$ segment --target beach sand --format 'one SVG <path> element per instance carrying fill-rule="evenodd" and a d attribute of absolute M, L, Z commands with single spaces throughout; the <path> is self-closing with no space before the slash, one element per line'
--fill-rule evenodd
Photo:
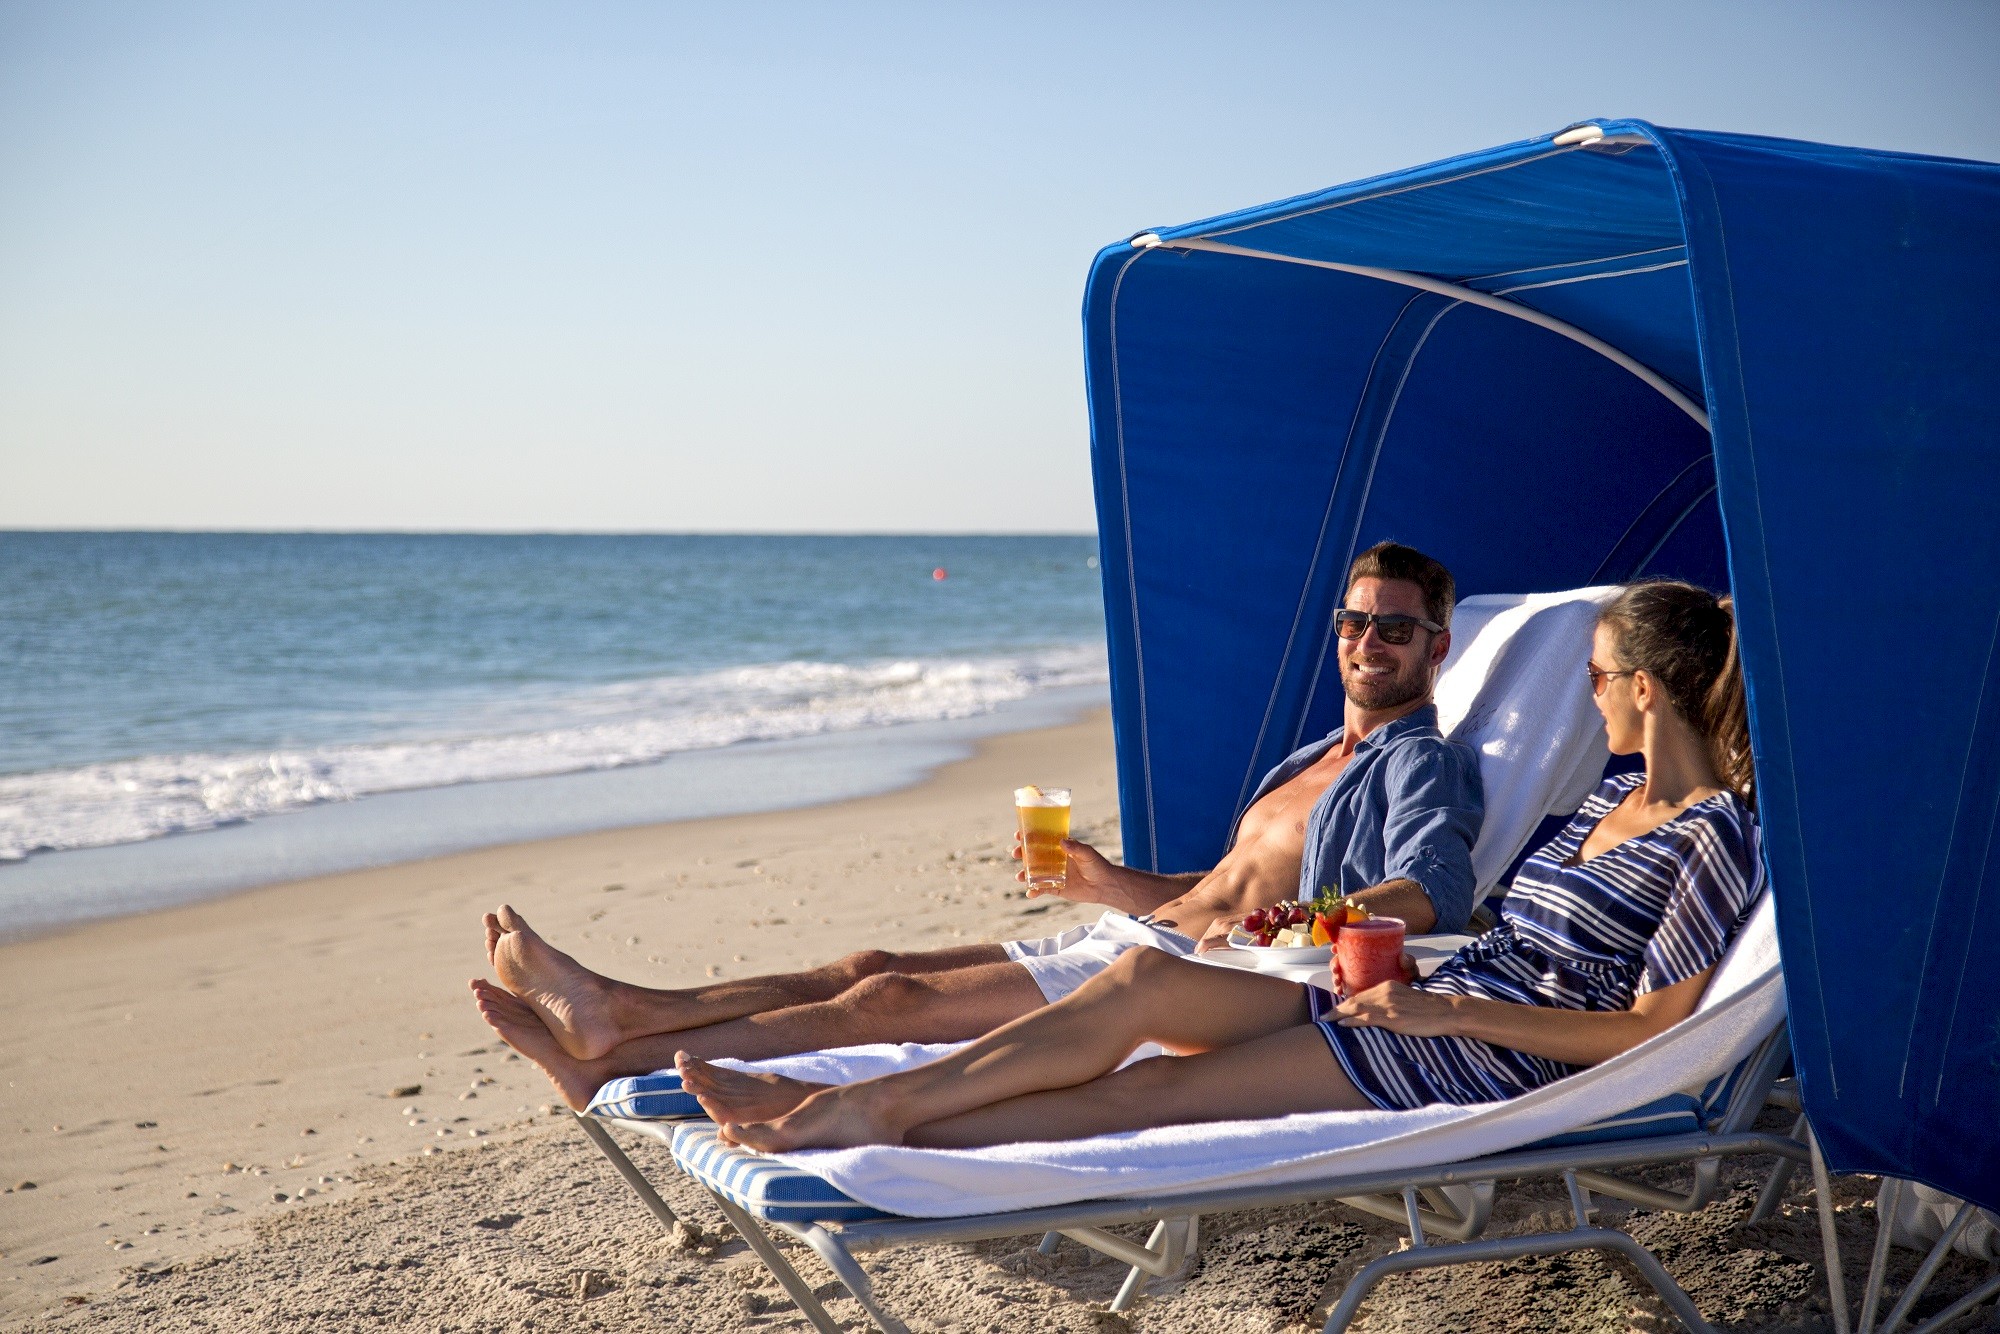
<path fill-rule="evenodd" d="M 557 1105 L 540 1074 L 500 1046 L 475 1013 L 464 983 L 485 970 L 478 915 L 505 900 L 591 967 L 658 986 L 818 963 L 855 948 L 1035 936 L 1096 916 L 1096 909 L 1022 900 L 1012 877 L 1009 789 L 1025 780 L 1072 785 L 1080 834 L 1113 851 L 1118 840 L 1108 718 L 1101 712 L 1073 725 L 988 739 L 974 756 L 903 792 L 823 808 L 587 834 L 288 884 L 0 947 L 5 1112 L 0 1121 L 0 1325 L 33 1329 L 715 1330 L 805 1327 L 738 1238 L 708 1250 L 676 1250 Z M 1397 1244 L 1396 1229 L 1330 1205 L 1210 1219 L 1204 1256 L 1123 1318 L 1104 1311 L 1124 1271 L 1070 1243 L 1042 1258 L 1034 1237 L 869 1257 L 882 1297 L 921 1330 L 1316 1329 L 1344 1277 Z M 1741 1227 L 1757 1182 L 1752 1164 L 1733 1167 L 1728 1199 L 1697 1218 L 1606 1211 L 1656 1248 L 1710 1316 L 1735 1329 L 1820 1329 L 1827 1323 L 1809 1198 L 1796 1190 L 1782 1219 Z M 1364 1310 L 1364 1329 L 1666 1329 L 1662 1308 L 1619 1262 L 1581 1256 L 1471 1267 L 1390 1280 Z M 1873 1231 L 1869 1182 L 1839 1190 L 1855 1292 Z M 1558 1210 L 1559 1190 L 1505 1188 L 1500 1233 Z M 720 1218 L 676 1173 L 658 1173 L 665 1196 L 687 1217 L 714 1230 Z M 1952 1262 L 1928 1310 L 1971 1282 Z M 800 1266 L 829 1295 L 831 1279 L 808 1255 Z M 830 1309 L 857 1328 L 860 1308 L 838 1297 Z"/>

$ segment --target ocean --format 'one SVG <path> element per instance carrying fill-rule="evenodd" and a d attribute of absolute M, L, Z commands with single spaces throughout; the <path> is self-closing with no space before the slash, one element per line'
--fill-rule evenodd
<path fill-rule="evenodd" d="M 949 755 L 953 738 L 1050 720 L 1045 705 L 1100 701 L 1106 676 L 1095 538 L 102 533 L 0 533 L 0 863 L 0 934 L 274 879 L 555 832 L 782 806 L 882 789 Z M 520 799 L 520 783 L 621 770 L 588 800 Z M 304 821 L 311 811 L 413 793 L 404 810 L 377 800 L 383 818 Z M 284 837 L 222 837 L 249 822 L 285 827 Z M 414 806 L 414 794 L 470 788 Z M 182 845 L 141 857 L 134 844 Z"/>

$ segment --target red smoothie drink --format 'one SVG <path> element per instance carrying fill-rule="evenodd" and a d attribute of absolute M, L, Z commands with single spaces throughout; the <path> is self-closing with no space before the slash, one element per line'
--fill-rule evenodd
<path fill-rule="evenodd" d="M 1340 930 L 1336 945 L 1336 964 L 1342 994 L 1352 997 L 1383 982 L 1404 980 L 1401 961 L 1405 936 L 1405 923 L 1400 919 L 1378 916 L 1345 923 Z"/>

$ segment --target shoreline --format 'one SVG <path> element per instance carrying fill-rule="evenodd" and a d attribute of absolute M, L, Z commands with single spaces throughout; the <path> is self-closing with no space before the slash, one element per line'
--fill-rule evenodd
<path fill-rule="evenodd" d="M 1021 901 L 1012 878 L 1010 790 L 1024 781 L 1066 782 L 1077 792 L 1078 832 L 1115 851 L 1117 823 L 1108 709 L 1061 726 L 989 734 L 909 787 L 802 808 L 579 833 L 274 884 L 0 943 L 0 996 L 13 1022 L 0 1037 L 6 1080 L 7 1179 L 0 1184 L 0 1312 L 16 1317 L 133 1282 L 134 1267 L 181 1264 L 244 1244 L 273 1217 L 356 1196 L 356 1178 L 392 1165 L 560 1128 L 547 1081 L 503 1048 L 475 1014 L 464 980 L 486 973 L 478 914 L 510 900 L 555 942 L 598 970 L 659 987 L 807 966 L 865 947 L 1040 936 L 1095 916 L 1097 909 Z"/>
<path fill-rule="evenodd" d="M 899 791 L 925 781 L 941 767 L 968 758 L 985 737 L 1066 725 L 1105 705 L 1104 686 L 1054 687 L 971 716 L 869 727 L 678 753 L 663 760 L 531 777 L 448 784 L 323 802 L 210 828 L 103 846 L 38 852 L 0 865 L 0 945 L 35 939 L 83 925 L 149 913 L 286 883 L 561 837 L 740 815 L 780 813 Z"/>

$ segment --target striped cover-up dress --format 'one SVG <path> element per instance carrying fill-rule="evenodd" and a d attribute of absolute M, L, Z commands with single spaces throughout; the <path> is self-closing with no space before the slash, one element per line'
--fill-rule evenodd
<path fill-rule="evenodd" d="M 1755 817 L 1733 792 L 1707 798 L 1658 827 L 1577 865 L 1570 862 L 1595 826 L 1644 780 L 1630 773 L 1605 780 L 1556 838 L 1523 863 L 1504 901 L 1499 926 L 1460 950 L 1419 986 L 1422 990 L 1538 1006 L 1604 1012 L 1629 1010 L 1636 995 L 1677 984 L 1717 964 L 1762 888 Z M 1507 1099 L 1583 1069 L 1468 1038 L 1408 1036 L 1373 1027 L 1341 1028 L 1334 1020 L 1330 994 L 1312 987 L 1312 1017 L 1355 1087 L 1382 1109 L 1407 1109 L 1435 1103 L 1471 1104 Z"/>

